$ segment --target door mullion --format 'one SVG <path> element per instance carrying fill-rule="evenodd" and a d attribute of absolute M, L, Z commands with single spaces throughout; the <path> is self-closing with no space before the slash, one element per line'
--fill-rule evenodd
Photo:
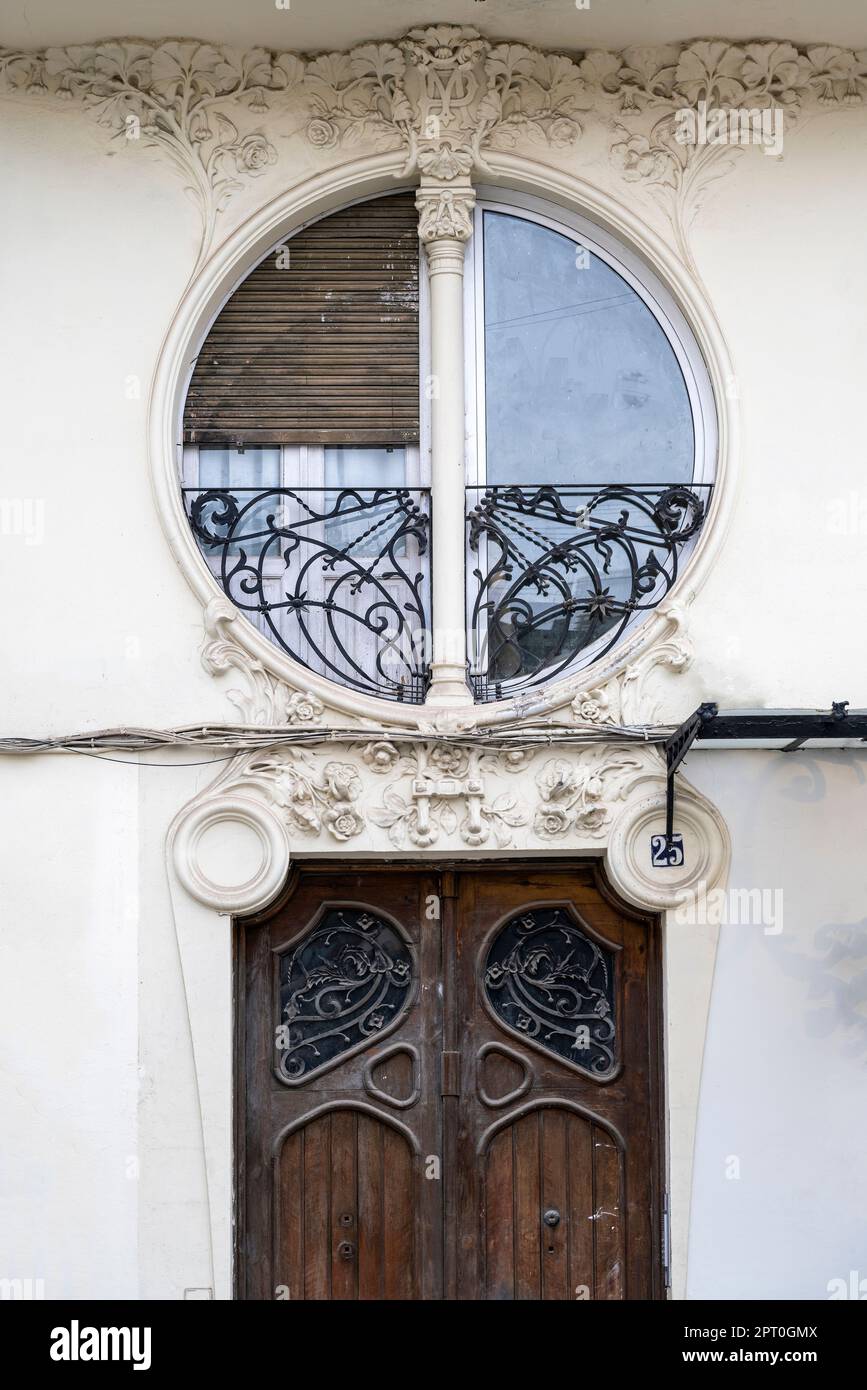
<path fill-rule="evenodd" d="M 459 1051 L 459 1017 L 457 993 L 456 946 L 456 875 L 450 871 L 443 871 L 440 876 L 440 884 L 443 1000 L 442 1053 L 440 1060 L 440 1083 L 443 1145 L 442 1152 L 444 1285 L 443 1298 L 451 1300 L 457 1299 L 457 1252 L 458 1238 L 457 1217 L 459 1200 L 458 1183 L 458 1135 L 460 1098 L 453 1083 L 455 1054 Z"/>

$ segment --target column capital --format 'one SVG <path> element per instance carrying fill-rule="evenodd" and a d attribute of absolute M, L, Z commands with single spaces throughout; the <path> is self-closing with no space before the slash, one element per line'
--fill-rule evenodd
<path fill-rule="evenodd" d="M 465 243 L 470 239 L 473 229 L 473 210 L 475 203 L 475 192 L 469 182 L 450 184 L 422 182 L 416 194 L 416 206 L 419 212 L 419 237 L 429 250 L 433 242 L 446 241 Z"/>

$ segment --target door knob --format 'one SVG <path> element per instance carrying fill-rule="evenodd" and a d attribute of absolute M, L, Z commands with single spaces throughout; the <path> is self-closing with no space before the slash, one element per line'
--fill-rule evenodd
<path fill-rule="evenodd" d="M 560 1212 L 556 1209 L 552 1208 L 545 1211 L 543 1218 L 544 1223 L 549 1227 L 556 1227 L 559 1223 L 561 1219 Z"/>

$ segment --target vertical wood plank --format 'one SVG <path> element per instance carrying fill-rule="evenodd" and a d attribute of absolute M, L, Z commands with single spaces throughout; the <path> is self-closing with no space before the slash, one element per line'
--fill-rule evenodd
<path fill-rule="evenodd" d="M 568 1217 L 568 1298 L 573 1299 L 596 1298 L 594 1253 L 596 1223 L 593 1218 L 594 1204 L 592 1130 L 591 1123 L 572 1113 L 568 1118 L 566 1128 L 567 1205 Z"/>
<path fill-rule="evenodd" d="M 516 1266 L 515 1297 L 521 1300 L 538 1300 L 541 1296 L 541 1241 L 540 1114 L 537 1110 L 521 1118 L 513 1127 L 514 1144 L 515 1192 L 515 1262 Z"/>
<path fill-rule="evenodd" d="M 566 1137 L 567 1113 L 552 1108 L 540 1111 L 541 1141 L 541 1213 L 553 1208 L 560 1213 L 560 1223 L 552 1227 L 543 1224 L 541 1228 L 542 1248 L 542 1298 L 562 1301 L 571 1297 L 568 1285 L 568 1246 L 570 1221 Z"/>
<path fill-rule="evenodd" d="M 515 1298 L 515 1253 L 513 1148 L 511 1129 L 506 1129 L 495 1136 L 488 1151 L 484 1187 L 484 1208 L 483 1213 L 486 1247 L 485 1297 L 494 1300 L 510 1300 Z"/>
<path fill-rule="evenodd" d="M 596 1268 L 597 1297 L 606 1300 L 618 1300 L 623 1298 L 625 1254 L 622 1237 L 624 1226 L 622 1206 L 621 1154 L 611 1137 L 594 1124 L 593 1139 L 595 1185 Z"/>
<path fill-rule="evenodd" d="M 384 1282 L 383 1277 L 385 1252 L 384 1207 L 383 1127 L 367 1115 L 361 1113 L 358 1117 L 358 1296 L 360 1300 L 378 1300 L 384 1298 Z"/>
<path fill-rule="evenodd" d="M 466 1297 L 468 1285 L 471 1296 L 475 1296 L 478 1277 L 476 1269 L 469 1270 L 468 1265 L 477 1263 L 478 1254 L 473 1227 L 459 1230 L 456 1215 L 463 1203 L 462 1191 L 474 1172 L 467 1164 L 473 1161 L 460 1151 L 461 1097 L 453 1095 L 441 1095 L 442 1157 L 441 1176 L 444 1222 L 443 1253 L 443 1281 L 444 1297 L 449 1300 Z M 459 953 L 458 926 L 467 903 L 458 904 L 455 875 L 448 870 L 440 876 L 441 982 L 443 1005 L 439 1089 L 442 1093 L 442 1052 L 458 1051 L 461 1046 L 459 1000 Z M 473 1259 L 458 1260 L 458 1248 L 465 1242 Z"/>
<path fill-rule="evenodd" d="M 411 1152 L 404 1138 L 389 1127 L 383 1127 L 383 1154 L 385 1193 L 384 1212 L 385 1237 L 384 1244 L 384 1298 L 394 1300 L 415 1298 L 414 1206 L 416 1194 Z"/>
<path fill-rule="evenodd" d="M 337 1300 L 354 1300 L 357 1296 L 358 1265 L 357 1178 L 356 1165 L 357 1143 L 357 1115 L 353 1110 L 335 1111 L 332 1117 L 331 1164 L 330 1241 L 332 1299 Z M 351 1257 L 345 1258 L 341 1253 L 341 1246 L 352 1246 Z"/>
<path fill-rule="evenodd" d="M 275 1285 L 282 1284 L 288 1287 L 290 1301 L 304 1297 L 304 1261 L 303 1238 L 304 1186 L 303 1151 L 304 1145 L 303 1131 L 296 1131 L 285 1140 L 280 1157 L 279 1185 L 277 1208 L 280 1222 L 277 1267 L 275 1271 Z"/>
<path fill-rule="evenodd" d="M 331 1115 L 324 1115 L 305 1126 L 304 1163 L 304 1297 L 308 1299 L 327 1299 L 331 1297 L 329 1228 L 331 1172 Z"/>

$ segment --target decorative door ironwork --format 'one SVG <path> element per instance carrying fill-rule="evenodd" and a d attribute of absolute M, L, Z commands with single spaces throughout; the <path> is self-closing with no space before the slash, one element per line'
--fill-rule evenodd
<path fill-rule="evenodd" d="M 485 964 L 484 987 L 487 1000 L 496 1016 L 509 1031 L 598 1077 L 609 1074 L 615 1065 L 614 953 L 588 938 L 561 907 L 525 913 L 505 924 L 491 944 Z"/>
<path fill-rule="evenodd" d="M 279 1021 L 275 1038 L 279 1073 L 284 1082 L 302 1082 L 337 1063 L 342 1056 L 393 1030 L 408 1006 L 412 995 L 413 973 L 411 952 L 394 927 L 368 912 L 345 908 L 328 911 L 323 921 L 279 961 Z"/>

